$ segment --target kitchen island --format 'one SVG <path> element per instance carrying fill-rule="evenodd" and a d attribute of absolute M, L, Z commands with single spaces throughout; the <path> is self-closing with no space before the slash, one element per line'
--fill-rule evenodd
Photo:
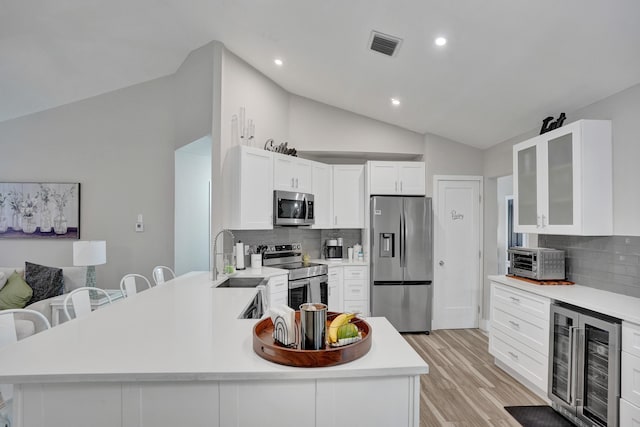
<path fill-rule="evenodd" d="M 373 426 L 419 426 L 420 374 L 428 373 L 428 366 L 384 318 L 367 318 L 373 330 L 371 351 L 362 358 L 347 364 L 324 368 L 296 368 L 270 363 L 252 351 L 252 329 L 257 320 L 237 318 L 258 291 L 251 288 L 216 288 L 205 271 L 185 275 L 92 313 L 88 318 L 71 321 L 0 350 L 0 383 L 14 383 L 14 427 L 45 426 L 254 426 L 258 425 L 333 426 L 351 424 Z M 249 271 L 243 274 L 268 276 L 283 273 L 265 268 L 261 272 Z"/>

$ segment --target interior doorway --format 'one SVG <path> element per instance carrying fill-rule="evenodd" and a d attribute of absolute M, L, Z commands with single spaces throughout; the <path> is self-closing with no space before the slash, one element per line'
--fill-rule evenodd
<path fill-rule="evenodd" d="M 191 271 L 210 271 L 210 247 L 211 223 L 210 219 L 211 205 L 211 151 L 212 143 L 211 138 L 207 136 L 182 147 L 175 151 L 175 190 L 174 245 L 175 271 L 177 275 L 183 274 Z"/>
<path fill-rule="evenodd" d="M 502 275 L 507 274 L 509 265 L 508 256 L 508 248 L 516 246 L 522 246 L 526 247 L 528 244 L 528 236 L 523 233 L 515 233 L 513 230 L 514 221 L 513 200 L 513 177 L 510 175 L 497 178 L 497 198 L 498 206 L 497 210 L 498 214 L 497 240 L 498 258 L 497 274 Z"/>

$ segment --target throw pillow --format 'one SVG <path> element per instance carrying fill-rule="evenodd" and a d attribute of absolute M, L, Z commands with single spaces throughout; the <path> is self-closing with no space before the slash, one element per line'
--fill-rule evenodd
<path fill-rule="evenodd" d="M 25 265 L 25 280 L 29 286 L 33 289 L 33 295 L 28 304 L 32 304 L 41 300 L 60 295 L 63 293 L 64 283 L 63 274 L 63 270 L 59 268 L 54 268 L 26 262 Z"/>
<path fill-rule="evenodd" d="M 4 287 L 7 281 L 7 278 L 4 272 L 0 272 L 0 290 Z"/>
<path fill-rule="evenodd" d="M 9 278 L 6 285 L 0 290 L 0 310 L 20 308 L 24 308 L 29 300 L 32 298 L 33 292 L 32 288 L 22 279 L 18 273 L 14 272 Z"/>

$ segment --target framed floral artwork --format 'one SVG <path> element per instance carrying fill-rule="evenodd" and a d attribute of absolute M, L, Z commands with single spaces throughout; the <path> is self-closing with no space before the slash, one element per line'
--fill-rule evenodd
<path fill-rule="evenodd" d="M 0 183 L 0 239 L 80 239 L 80 183 Z"/>

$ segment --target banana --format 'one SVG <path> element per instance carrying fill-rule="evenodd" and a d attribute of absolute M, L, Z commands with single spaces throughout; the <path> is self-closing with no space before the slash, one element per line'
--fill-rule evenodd
<path fill-rule="evenodd" d="M 329 331 L 328 335 L 330 343 L 336 343 L 338 340 L 337 336 L 338 330 L 341 326 L 349 322 L 352 318 L 356 317 L 354 313 L 343 313 L 334 318 L 329 327 Z"/>

